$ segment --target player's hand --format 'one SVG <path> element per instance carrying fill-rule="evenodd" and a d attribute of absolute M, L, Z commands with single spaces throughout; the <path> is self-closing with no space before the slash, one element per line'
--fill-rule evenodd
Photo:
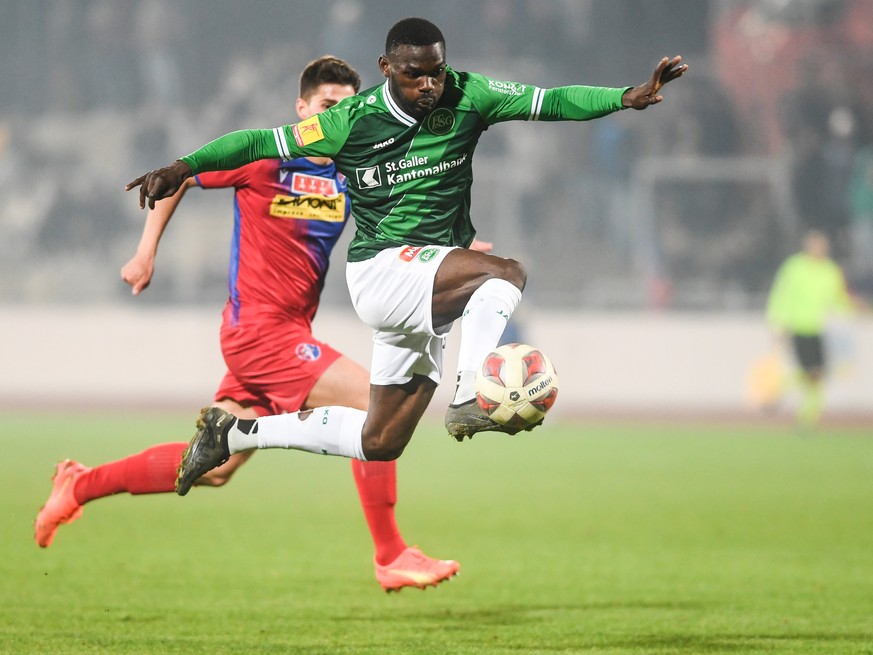
<path fill-rule="evenodd" d="M 493 250 L 493 243 L 481 241 L 475 238 L 470 245 L 470 249 L 473 250 L 485 253 L 491 253 Z"/>
<path fill-rule="evenodd" d="M 622 106 L 642 110 L 650 106 L 661 102 L 664 98 L 659 93 L 660 89 L 669 82 L 683 75 L 688 69 L 687 64 L 681 64 L 682 56 L 676 56 L 671 59 L 664 57 L 658 64 L 650 80 L 643 84 L 627 90 L 622 97 Z"/>
<path fill-rule="evenodd" d="M 152 257 L 148 257 L 144 255 L 136 254 L 121 268 L 121 276 L 122 280 L 131 286 L 133 295 L 139 295 L 141 291 L 148 287 L 152 278 L 154 270 L 154 261 Z"/>
<path fill-rule="evenodd" d="M 135 179 L 125 186 L 125 192 L 139 186 L 140 208 L 144 208 L 148 198 L 148 209 L 154 209 L 155 201 L 174 195 L 182 185 L 185 180 L 191 176 L 193 172 L 189 166 L 180 159 L 169 166 L 151 171 Z"/>

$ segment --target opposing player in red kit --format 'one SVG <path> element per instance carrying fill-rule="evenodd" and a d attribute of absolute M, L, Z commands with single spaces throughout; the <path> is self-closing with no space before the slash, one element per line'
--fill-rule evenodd
<path fill-rule="evenodd" d="M 350 215 L 345 179 L 328 158 L 302 158 L 290 160 L 261 160 L 232 171 L 213 172 L 191 177 L 175 195 L 157 204 L 148 216 L 136 254 L 122 269 L 122 276 L 137 296 L 152 280 L 157 245 L 187 187 L 235 188 L 234 221 L 229 278 L 229 294 L 221 328 L 221 347 L 228 370 L 214 397 L 214 405 L 241 417 L 252 418 L 328 405 L 341 405 L 367 410 L 369 398 L 369 372 L 312 335 L 311 322 L 317 309 L 331 253 Z M 91 468 L 69 459 L 57 464 L 52 493 L 35 520 L 35 539 L 40 547 L 49 547 L 60 525 L 78 519 L 86 502 L 119 493 L 144 494 L 174 492 L 178 466 L 188 441 L 161 444 L 126 458 Z M 386 591 L 439 584 L 459 572 L 457 561 L 432 559 L 404 542 L 395 521 L 396 463 L 352 461 L 352 470 L 375 548 L 375 577 Z M 358 92 L 361 78 L 344 61 L 324 56 L 308 64 L 301 76 L 297 112 L 303 120 Z M 255 450 L 236 453 L 226 463 L 202 476 L 196 484 L 222 487 Z"/>

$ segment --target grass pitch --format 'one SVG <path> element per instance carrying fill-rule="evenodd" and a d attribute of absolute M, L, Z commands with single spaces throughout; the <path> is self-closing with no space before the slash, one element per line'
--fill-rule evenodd
<path fill-rule="evenodd" d="M 813 437 L 798 437 L 788 427 L 666 426 L 580 423 L 548 426 L 525 436 L 481 435 L 459 446 L 434 425 L 420 431 L 399 463 L 399 523 L 406 539 L 432 555 L 461 560 L 461 576 L 437 589 L 384 594 L 373 577 L 371 548 L 347 461 L 284 451 L 260 452 L 225 489 L 194 489 L 188 497 L 122 495 L 90 503 L 80 521 L 61 528 L 52 547 L 43 551 L 32 542 L 32 519 L 48 494 L 54 462 L 69 456 L 91 465 L 128 455 L 163 440 L 188 440 L 197 411 L 189 415 L 51 414 L 0 416 L 0 498 L 0 653 L 177 653 L 520 654 L 548 653 L 659 654 L 873 654 L 873 442 L 869 428 L 826 429 Z"/>

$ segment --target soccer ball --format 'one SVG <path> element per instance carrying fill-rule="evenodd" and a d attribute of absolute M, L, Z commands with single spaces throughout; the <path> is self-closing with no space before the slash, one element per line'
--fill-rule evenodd
<path fill-rule="evenodd" d="M 539 423 L 555 402 L 558 391 L 558 378 L 551 362 L 541 350 L 529 345 L 513 343 L 501 346 L 489 353 L 476 377 L 476 398 L 479 405 L 496 423 L 510 427 L 524 429 Z"/>

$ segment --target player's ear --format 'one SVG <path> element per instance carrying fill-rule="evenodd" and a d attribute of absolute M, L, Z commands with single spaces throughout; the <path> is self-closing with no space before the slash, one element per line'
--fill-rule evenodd
<path fill-rule="evenodd" d="M 385 55 L 380 55 L 378 62 L 379 67 L 383 74 L 383 76 L 387 78 L 390 77 L 390 63 L 388 59 Z"/>
<path fill-rule="evenodd" d="M 304 120 L 310 116 L 309 106 L 307 101 L 301 97 L 298 97 L 295 106 L 296 111 L 300 119 Z"/>

